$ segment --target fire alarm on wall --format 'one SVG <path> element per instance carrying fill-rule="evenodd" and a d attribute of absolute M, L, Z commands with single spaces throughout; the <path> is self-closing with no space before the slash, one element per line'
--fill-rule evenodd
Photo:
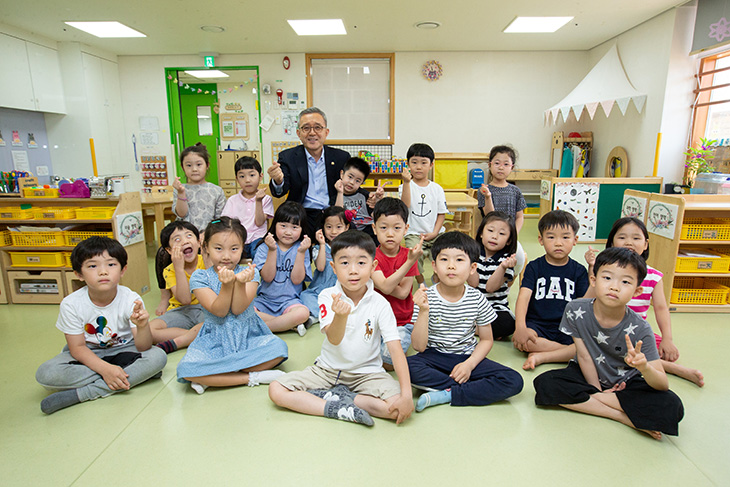
<path fill-rule="evenodd" d="M 283 62 L 282 62 L 284 69 L 288 70 L 290 67 L 290 60 L 288 56 L 286 56 L 283 58 Z"/>

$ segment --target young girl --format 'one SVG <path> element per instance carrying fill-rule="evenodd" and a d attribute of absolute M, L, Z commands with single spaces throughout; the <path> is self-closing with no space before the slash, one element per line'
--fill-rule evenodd
<path fill-rule="evenodd" d="M 220 217 L 226 202 L 225 195 L 221 187 L 204 180 L 209 168 L 209 155 L 206 148 L 200 141 L 194 146 L 186 147 L 180 155 L 181 164 L 187 179 L 187 184 L 182 184 L 177 176 L 173 184 L 173 201 L 172 208 L 174 213 L 178 218 L 193 223 L 202 234 L 209 222 Z"/>
<path fill-rule="evenodd" d="M 643 292 L 628 303 L 628 307 L 637 313 L 646 321 L 649 305 L 653 304 L 656 321 L 662 336 L 655 334 L 656 342 L 663 367 L 666 372 L 693 382 L 702 388 L 704 384 L 704 376 L 699 370 L 689 368 L 675 363 L 679 356 L 679 352 L 672 339 L 671 320 L 667 303 L 661 279 L 663 275 L 660 271 L 647 265 L 647 275 L 641 285 Z M 639 254 L 646 260 L 649 255 L 648 231 L 642 221 L 632 217 L 624 217 L 615 222 L 607 238 L 606 248 L 615 247 L 626 247 Z M 595 250 L 590 247 L 584 256 L 589 267 L 589 274 L 592 274 L 596 256 Z"/>
<path fill-rule="evenodd" d="M 172 294 L 165 314 L 149 322 L 154 343 L 168 353 L 187 346 L 195 339 L 203 321 L 203 310 L 195 297 L 190 294 L 189 279 L 195 270 L 205 268 L 200 251 L 198 230 L 192 223 L 178 220 L 167 225 L 160 234 L 161 251 L 166 255 L 166 260 L 159 250 L 156 261 L 159 281 L 161 273 L 165 289 Z M 169 264 L 163 265 L 168 260 Z"/>
<path fill-rule="evenodd" d="M 307 220 L 305 210 L 299 203 L 287 201 L 277 209 L 264 240 L 255 251 L 253 263 L 259 268 L 262 279 L 254 305 L 259 315 L 273 332 L 285 331 L 296 327 L 301 337 L 307 332 L 305 324 L 309 319 L 309 310 L 299 298 L 303 288 L 303 281 L 311 281 L 311 266 L 309 252 L 311 241 L 307 234 Z"/>
<path fill-rule="evenodd" d="M 313 249 L 313 257 L 315 261 L 315 271 L 312 281 L 306 290 L 301 293 L 300 299 L 309 308 L 311 323 L 319 322 L 319 312 L 318 297 L 320 292 L 335 285 L 337 280 L 331 265 L 332 258 L 329 243 L 337 236 L 350 228 L 344 208 L 336 205 L 323 210 L 323 228 L 317 231 L 315 235 L 319 245 Z"/>
<path fill-rule="evenodd" d="M 482 185 L 477 195 L 478 205 L 484 215 L 492 211 L 499 211 L 508 215 L 514 223 L 518 235 L 523 225 L 526 202 L 523 195 L 517 186 L 508 183 L 506 179 L 512 171 L 516 162 L 516 154 L 514 149 L 508 146 L 502 145 L 493 147 L 490 152 L 488 183 Z M 515 274 L 520 275 L 525 263 L 526 256 L 518 240 L 517 244 Z"/>
<path fill-rule="evenodd" d="M 212 265 L 209 269 L 195 271 L 190 280 L 190 288 L 204 309 L 205 322 L 178 366 L 177 373 L 179 382 L 190 382 L 193 389 L 201 395 L 208 386 L 223 387 L 247 384 L 251 386 L 269 383 L 284 373 L 277 370 L 270 370 L 288 358 L 287 345 L 272 333 L 254 311 L 252 304 L 258 286 L 259 274 L 254 264 L 245 268 L 239 265 L 247 232 L 238 220 L 224 217 L 211 222 L 206 229 L 203 244 Z"/>
<path fill-rule="evenodd" d="M 497 312 L 497 319 L 491 324 L 493 337 L 497 339 L 507 337 L 515 332 L 515 318 L 508 305 L 509 288 L 514 278 L 514 268 L 516 261 L 517 242 L 515 225 L 507 214 L 493 210 L 486 215 L 477 230 L 476 240 L 480 247 L 480 259 L 477 265 L 477 272 L 469 277 L 468 284 L 482 291 L 486 296 L 493 309 Z"/>

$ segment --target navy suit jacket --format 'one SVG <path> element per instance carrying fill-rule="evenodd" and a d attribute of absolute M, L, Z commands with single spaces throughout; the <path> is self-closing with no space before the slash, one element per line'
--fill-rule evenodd
<path fill-rule="evenodd" d="M 309 180 L 307 156 L 304 146 L 300 145 L 280 152 L 278 161 L 281 167 L 284 178 L 281 190 L 277 192 L 272 179 L 270 183 L 270 189 L 273 196 L 282 197 L 288 193 L 287 201 L 292 201 L 303 204 L 308 188 Z M 348 152 L 335 148 L 324 146 L 324 157 L 326 168 L 327 184 L 330 206 L 335 204 L 337 193 L 334 187 L 335 183 L 340 179 L 340 174 L 345 162 L 351 157 Z"/>

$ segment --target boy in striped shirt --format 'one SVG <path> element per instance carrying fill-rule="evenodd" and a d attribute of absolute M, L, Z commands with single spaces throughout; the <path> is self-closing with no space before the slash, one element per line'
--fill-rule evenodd
<path fill-rule="evenodd" d="M 421 395 L 416 406 L 417 413 L 432 405 L 449 403 L 454 406 L 486 405 L 514 396 L 522 390 L 523 382 L 521 375 L 513 370 L 486 358 L 493 345 L 491 326 L 496 314 L 482 293 L 466 284 L 468 277 L 475 273 L 479 255 L 478 244 L 466 234 L 459 232 L 447 232 L 437 238 L 432 246 L 433 268 L 439 279 L 438 283 L 428 289 L 422 284 L 414 295 L 414 301 L 418 308 L 412 335 L 412 346 L 418 353 L 407 358 L 412 385 L 432 391 Z"/>

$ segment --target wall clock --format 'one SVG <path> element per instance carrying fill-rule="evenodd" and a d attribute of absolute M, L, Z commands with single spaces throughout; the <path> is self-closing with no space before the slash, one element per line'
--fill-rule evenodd
<path fill-rule="evenodd" d="M 435 81 L 439 79 L 443 73 L 443 69 L 440 63 L 434 60 L 432 60 L 425 63 L 422 68 L 422 73 L 425 79 L 429 81 Z"/>

